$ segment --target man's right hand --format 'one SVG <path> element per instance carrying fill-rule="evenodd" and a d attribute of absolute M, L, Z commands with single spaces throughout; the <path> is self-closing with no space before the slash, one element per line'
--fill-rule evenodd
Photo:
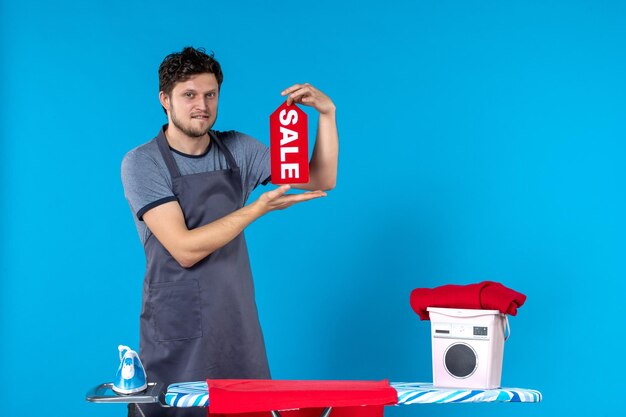
<path fill-rule="evenodd" d="M 251 205 L 255 206 L 264 214 L 276 210 L 282 210 L 298 203 L 326 196 L 327 194 L 320 190 L 307 192 L 299 194 L 285 194 L 291 187 L 288 185 L 283 185 L 275 189 L 264 193 L 255 201 Z"/>
<path fill-rule="evenodd" d="M 271 191 L 264 193 L 254 202 L 206 225 L 191 230 L 187 228 L 182 210 L 178 202 L 174 201 L 163 204 L 151 209 L 144 214 L 143 218 L 146 224 L 159 241 L 178 262 L 182 267 L 189 268 L 216 250 L 224 246 L 239 234 L 252 222 L 263 215 L 271 211 L 284 209 L 300 202 L 306 201 L 325 196 L 325 191 L 314 191 L 297 194 L 285 195 L 290 188 L 287 184 Z"/>

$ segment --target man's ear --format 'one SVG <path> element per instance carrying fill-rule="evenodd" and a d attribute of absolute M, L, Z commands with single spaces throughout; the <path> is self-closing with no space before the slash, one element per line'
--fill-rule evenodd
<path fill-rule="evenodd" d="M 160 91 L 159 94 L 159 99 L 162 106 L 168 111 L 170 110 L 170 100 L 169 96 L 163 91 Z"/>

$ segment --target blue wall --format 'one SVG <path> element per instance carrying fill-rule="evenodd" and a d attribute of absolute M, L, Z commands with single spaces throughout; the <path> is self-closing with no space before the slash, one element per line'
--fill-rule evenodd
<path fill-rule="evenodd" d="M 502 385 L 535 388 L 544 392 L 544 403 L 418 406 L 389 410 L 393 416 L 615 415 L 625 367 L 619 337 L 625 325 L 625 219 L 626 7 L 623 2 L 565 1 L 249 2 L 134 2 L 106 1 L 2 2 L 0 6 L 1 77 L 0 207 L 1 211 L 0 378 L 4 415 L 122 416 L 123 406 L 86 404 L 84 394 L 90 386 L 111 379 L 117 365 L 117 344 L 138 345 L 138 320 L 144 257 L 120 183 L 120 162 L 126 151 L 152 138 L 165 118 L 157 101 L 157 67 L 164 56 L 189 44 L 214 50 L 225 72 L 217 129 L 239 129 L 268 143 L 268 115 L 281 103 L 280 91 L 293 83 L 308 81 L 329 94 L 337 104 L 341 144 L 339 185 L 327 198 L 266 216 L 247 229 L 261 318 L 275 378 L 431 380 L 429 322 L 420 322 L 407 303 L 412 288 L 496 280 L 528 295 L 528 301 L 511 320 L 512 336 L 506 346 Z M 601 392 L 576 394 L 590 385 Z"/>

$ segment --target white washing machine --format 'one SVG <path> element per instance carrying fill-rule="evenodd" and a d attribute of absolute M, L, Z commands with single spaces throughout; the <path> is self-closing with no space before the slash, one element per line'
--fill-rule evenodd
<path fill-rule="evenodd" d="M 432 341 L 433 379 L 433 385 L 437 387 L 487 389 L 500 388 L 505 335 L 509 333 L 507 316 L 496 310 L 486 310 L 456 309 L 429 307 Z"/>

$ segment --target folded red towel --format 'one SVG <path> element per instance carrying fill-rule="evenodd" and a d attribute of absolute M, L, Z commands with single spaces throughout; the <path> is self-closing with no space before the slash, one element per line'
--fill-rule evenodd
<path fill-rule="evenodd" d="M 388 381 L 296 381 L 274 380 L 207 380 L 210 401 L 209 414 L 252 413 L 276 410 L 308 409 L 298 413 L 298 417 L 318 415 L 323 407 L 333 407 L 332 415 L 367 417 L 383 416 L 383 405 L 397 404 L 397 392 L 390 386 Z M 320 410 L 310 410 L 318 407 Z"/>
<path fill-rule="evenodd" d="M 410 304 L 414 311 L 419 315 L 421 320 L 429 320 L 429 314 L 426 307 L 456 308 L 465 309 L 485 309 L 498 310 L 502 313 L 514 316 L 517 314 L 517 309 L 523 305 L 526 299 L 525 295 L 496 282 L 486 281 L 477 284 L 463 285 L 445 285 L 431 289 L 425 288 L 418 288 L 411 291 Z"/>
<path fill-rule="evenodd" d="M 332 408 L 330 415 L 330 417 L 384 417 L 384 405 L 378 406 L 369 406 L 339 407 Z M 285 410 L 280 410 L 280 417 L 321 417 L 325 407 L 323 408 L 312 408 Z M 274 417 L 271 412 L 267 411 L 263 412 L 237 413 L 225 413 L 223 414 L 210 412 L 210 406 L 208 412 L 208 417 Z"/>

